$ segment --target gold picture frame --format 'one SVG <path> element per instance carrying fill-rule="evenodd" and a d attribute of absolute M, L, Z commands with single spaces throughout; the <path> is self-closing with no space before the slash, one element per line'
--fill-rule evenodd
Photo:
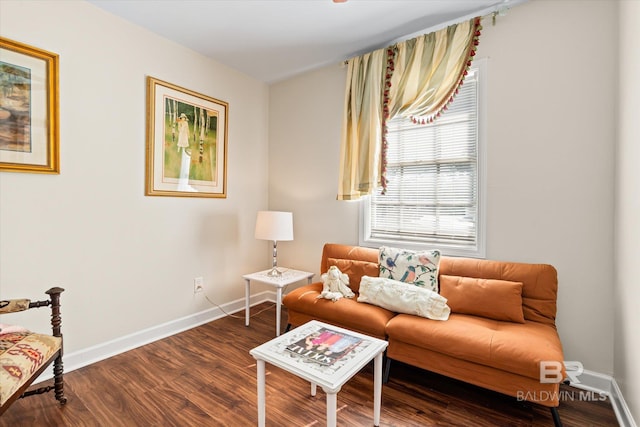
<path fill-rule="evenodd" d="M 146 176 L 145 195 L 152 196 L 201 197 L 226 198 L 227 178 L 227 153 L 228 103 L 158 79 L 147 75 L 147 113 Z"/>
<path fill-rule="evenodd" d="M 12 40 L 0 37 L 0 171 L 60 174 L 59 153 L 59 55 Z"/>

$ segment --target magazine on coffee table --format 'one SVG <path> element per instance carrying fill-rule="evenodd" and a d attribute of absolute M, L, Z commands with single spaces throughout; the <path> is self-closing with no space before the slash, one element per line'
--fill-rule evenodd
<path fill-rule="evenodd" d="M 326 328 L 320 328 L 297 341 L 286 346 L 286 350 L 298 356 L 323 365 L 331 365 L 347 354 L 361 343 L 363 339 L 345 333 Z"/>
<path fill-rule="evenodd" d="M 387 348 L 388 342 L 370 336 L 315 320 L 311 320 L 249 351 L 254 357 L 284 369 L 323 387 L 333 388 L 343 380 L 352 376 L 377 354 Z M 323 343 L 327 344 L 324 338 L 332 337 L 333 344 L 342 343 L 329 350 L 319 347 L 319 338 L 324 332 Z M 307 340 L 311 341 L 312 349 L 307 349 Z M 313 339 L 317 340 L 314 347 Z M 344 342 L 341 338 L 347 338 Z M 331 350 L 331 354 L 325 353 Z"/>

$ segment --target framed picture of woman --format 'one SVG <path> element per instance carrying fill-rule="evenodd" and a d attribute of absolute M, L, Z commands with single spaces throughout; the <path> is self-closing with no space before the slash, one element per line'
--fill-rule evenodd
<path fill-rule="evenodd" d="M 227 119 L 229 106 L 226 102 L 147 76 L 147 138 L 146 195 L 155 196 L 173 196 L 226 198 Z"/>

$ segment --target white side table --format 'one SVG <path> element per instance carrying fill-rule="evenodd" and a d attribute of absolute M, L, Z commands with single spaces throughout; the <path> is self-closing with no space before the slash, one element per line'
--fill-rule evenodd
<path fill-rule="evenodd" d="M 279 268 L 282 272 L 282 276 L 274 277 L 266 275 L 271 269 L 253 273 L 241 276 L 245 279 L 245 325 L 249 327 L 250 311 L 250 282 L 252 280 L 267 284 L 275 287 L 277 295 L 276 298 L 276 336 L 280 335 L 282 291 L 283 287 L 296 282 L 306 279 L 308 284 L 311 284 L 314 273 L 284 268 Z"/>

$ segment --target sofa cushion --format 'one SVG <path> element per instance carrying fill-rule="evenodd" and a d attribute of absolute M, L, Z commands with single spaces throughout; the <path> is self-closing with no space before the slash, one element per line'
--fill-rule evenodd
<path fill-rule="evenodd" d="M 329 257 L 327 260 L 327 267 L 336 266 L 343 273 L 349 275 L 349 286 L 354 292 L 359 292 L 359 289 L 362 276 L 377 276 L 379 271 L 378 264 L 372 262 L 347 259 L 341 259 Z"/>
<path fill-rule="evenodd" d="M 391 311 L 374 305 L 360 303 L 353 299 L 343 298 L 337 301 L 328 300 L 323 298 L 317 298 L 322 290 L 322 283 L 318 282 L 300 287 L 288 293 L 282 301 L 288 311 L 289 323 L 296 327 L 308 320 L 315 319 L 380 338 L 386 338 L 385 325 L 396 314 Z"/>
<path fill-rule="evenodd" d="M 363 276 L 360 285 L 360 294 L 356 301 L 376 305 L 396 312 L 416 315 L 436 320 L 448 320 L 450 309 L 447 305 L 447 300 L 437 293 L 429 289 L 402 282 L 387 278 Z"/>
<path fill-rule="evenodd" d="M 440 259 L 440 251 L 436 250 L 418 251 L 413 251 L 404 249 L 392 248 L 383 246 L 379 250 L 379 276 L 413 284 L 417 286 L 425 287 L 433 291 L 438 292 L 438 274 Z"/>
<path fill-rule="evenodd" d="M 534 264 L 451 257 L 442 257 L 440 264 L 440 275 L 447 275 L 523 282 L 522 298 L 524 319 L 547 324 L 548 325 L 555 326 L 557 287 L 557 271 L 553 266 L 546 264 Z"/>
<path fill-rule="evenodd" d="M 524 323 L 524 319 L 522 307 L 522 282 L 518 282 L 490 279 L 482 279 L 456 276 L 440 275 L 439 279 L 440 289 L 440 294 L 445 297 L 452 312 L 457 313 L 476 315 L 492 319 Z"/>
<path fill-rule="evenodd" d="M 390 343 L 394 340 L 404 342 L 462 360 L 469 361 L 525 376 L 534 379 L 540 379 L 540 361 L 563 361 L 562 347 L 556 330 L 551 326 L 528 321 L 523 324 L 499 321 L 463 314 L 452 313 L 446 322 L 438 322 L 415 316 L 399 314 L 388 322 L 387 329 Z"/>

